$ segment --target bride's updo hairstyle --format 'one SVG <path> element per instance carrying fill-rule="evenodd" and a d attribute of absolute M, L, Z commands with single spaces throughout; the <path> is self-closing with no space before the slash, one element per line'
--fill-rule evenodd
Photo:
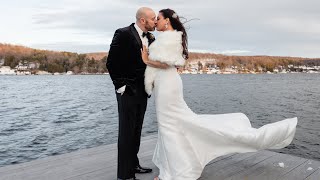
<path fill-rule="evenodd" d="M 183 55 L 183 57 L 186 59 L 188 59 L 188 45 L 187 34 L 185 28 L 183 24 L 180 20 L 178 15 L 176 14 L 174 10 L 167 8 L 169 9 L 163 9 L 159 11 L 163 16 L 165 19 L 168 18 L 169 18 L 171 25 L 175 30 L 180 31 L 183 33 L 182 36 Z"/>

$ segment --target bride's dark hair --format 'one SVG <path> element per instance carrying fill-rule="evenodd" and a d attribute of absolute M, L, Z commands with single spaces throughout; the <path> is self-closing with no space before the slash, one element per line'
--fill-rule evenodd
<path fill-rule="evenodd" d="M 182 36 L 182 37 L 183 55 L 185 59 L 188 59 L 188 45 L 187 34 L 185 28 L 183 24 L 180 20 L 179 16 L 176 14 L 174 10 L 167 8 L 169 9 L 163 9 L 159 11 L 163 16 L 165 19 L 168 18 L 169 18 L 170 21 L 173 28 L 174 29 L 183 33 Z"/>

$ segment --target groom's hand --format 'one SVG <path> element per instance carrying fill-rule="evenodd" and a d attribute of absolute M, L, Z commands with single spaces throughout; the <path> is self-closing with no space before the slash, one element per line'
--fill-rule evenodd
<path fill-rule="evenodd" d="M 148 59 L 149 61 L 148 56 L 148 50 L 146 46 L 144 44 L 143 47 L 141 50 L 141 56 L 144 63 L 147 64 Z"/>

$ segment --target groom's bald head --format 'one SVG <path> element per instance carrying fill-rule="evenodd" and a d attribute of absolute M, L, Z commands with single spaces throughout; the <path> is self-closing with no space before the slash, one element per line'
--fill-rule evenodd
<path fill-rule="evenodd" d="M 142 18 L 145 18 L 149 15 L 155 12 L 150 8 L 148 7 L 142 7 L 138 9 L 136 15 L 136 19 L 137 21 Z"/>
<path fill-rule="evenodd" d="M 155 28 L 157 21 L 155 12 L 150 8 L 148 7 L 142 7 L 138 9 L 136 15 L 136 22 L 139 27 L 145 32 L 148 31 L 153 31 Z"/>

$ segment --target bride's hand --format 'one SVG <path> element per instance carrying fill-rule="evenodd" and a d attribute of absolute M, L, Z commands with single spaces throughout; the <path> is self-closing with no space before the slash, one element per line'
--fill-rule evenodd
<path fill-rule="evenodd" d="M 146 46 L 144 44 L 143 47 L 141 50 L 141 56 L 144 63 L 147 64 L 148 59 L 149 61 L 148 56 L 148 50 Z"/>

